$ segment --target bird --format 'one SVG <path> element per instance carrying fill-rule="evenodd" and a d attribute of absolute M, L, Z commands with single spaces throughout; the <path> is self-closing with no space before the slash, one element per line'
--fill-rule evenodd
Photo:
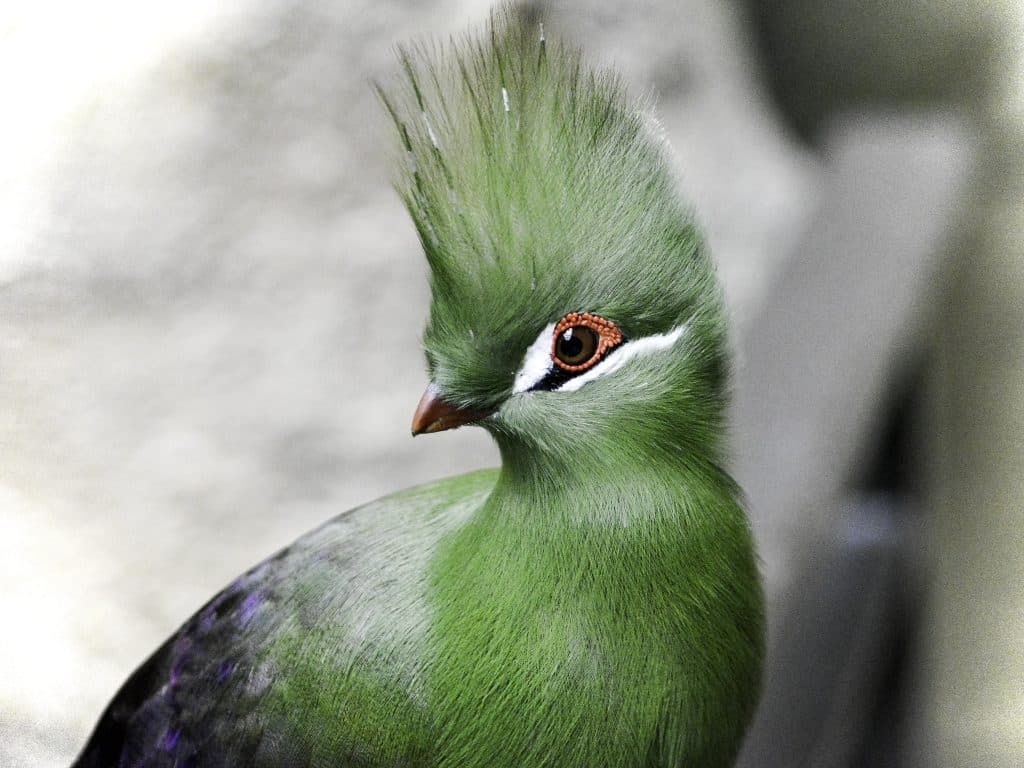
<path fill-rule="evenodd" d="M 633 97 L 614 70 L 590 65 L 576 46 L 550 35 L 534 15 L 506 5 L 460 37 L 399 47 L 392 80 L 377 85 L 384 120 L 393 125 L 394 184 L 411 219 L 428 265 L 431 301 L 422 341 L 429 383 L 412 419 L 413 436 L 475 425 L 488 431 L 499 448 L 500 466 L 409 488 L 340 514 L 238 577 L 197 611 L 127 679 L 102 715 L 73 768 L 355 767 L 380 768 L 723 768 L 734 764 L 760 695 L 765 620 L 759 565 L 741 491 L 729 473 L 726 435 L 729 382 L 728 328 L 721 287 L 693 210 L 683 198 L 671 150 L 646 98 Z"/>

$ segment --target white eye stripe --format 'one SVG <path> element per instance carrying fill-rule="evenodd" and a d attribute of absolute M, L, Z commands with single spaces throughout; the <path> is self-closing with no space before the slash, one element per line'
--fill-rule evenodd
<path fill-rule="evenodd" d="M 513 393 L 519 393 L 527 391 L 538 384 L 554 368 L 551 358 L 551 339 L 556 324 L 551 322 L 540 334 L 527 350 L 521 368 L 517 374 L 514 382 Z"/>
<path fill-rule="evenodd" d="M 570 379 L 554 391 L 577 391 L 587 383 L 605 375 L 615 372 L 636 356 L 648 354 L 670 348 L 682 337 L 687 328 L 685 323 L 664 334 L 651 335 L 630 341 L 608 353 L 604 359 L 592 368 Z M 556 324 L 549 324 L 526 351 L 523 364 L 515 378 L 512 392 L 516 394 L 528 391 L 544 379 L 555 367 L 551 359 L 551 339 Z"/>
<path fill-rule="evenodd" d="M 673 346 L 686 331 L 686 325 L 682 324 L 666 334 L 660 334 L 644 337 L 628 342 L 608 353 L 604 359 L 592 368 L 566 382 L 554 391 L 576 391 L 589 382 L 618 370 L 630 360 L 638 356 L 664 350 Z"/>

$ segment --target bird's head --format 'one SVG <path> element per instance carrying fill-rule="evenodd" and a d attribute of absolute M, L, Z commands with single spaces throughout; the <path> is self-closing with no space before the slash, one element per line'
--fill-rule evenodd
<path fill-rule="evenodd" d="M 712 265 L 687 209 L 680 203 L 666 147 L 649 112 L 627 97 L 613 74 L 586 69 L 576 52 L 545 38 L 543 27 L 510 14 L 494 18 L 482 34 L 441 49 L 425 47 L 401 53 L 405 77 L 394 92 L 381 95 L 398 129 L 404 158 L 398 186 L 415 224 L 430 267 L 432 300 L 424 344 L 431 382 L 414 418 L 413 433 L 439 431 L 475 421 L 493 432 L 506 457 L 520 448 L 570 459 L 581 450 L 629 444 L 654 453 L 707 450 L 717 435 L 723 400 L 724 346 L 721 300 Z"/>

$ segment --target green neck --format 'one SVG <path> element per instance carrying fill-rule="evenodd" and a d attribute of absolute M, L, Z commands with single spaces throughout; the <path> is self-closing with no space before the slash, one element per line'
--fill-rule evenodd
<path fill-rule="evenodd" d="M 483 512 L 502 510 L 510 525 L 531 525 L 538 516 L 540 525 L 599 526 L 604 523 L 643 528 L 667 519 L 676 520 L 693 515 L 715 516 L 717 507 L 735 508 L 736 486 L 718 462 L 719 446 L 703 441 L 693 445 L 687 438 L 684 426 L 662 422 L 657 429 L 638 434 L 638 430 L 612 430 L 586 435 L 559 436 L 543 435 L 540 441 L 494 432 L 503 459 L 499 480 Z M 673 540 L 687 532 L 680 528 L 663 531 Z"/>
<path fill-rule="evenodd" d="M 493 492 L 473 519 L 450 539 L 435 565 L 433 641 L 444 675 L 432 679 L 436 710 L 447 724 L 444 768 L 471 768 L 537 765 L 579 768 L 655 765 L 727 765 L 756 698 L 761 618 L 758 586 L 749 533 L 729 478 L 709 464 L 672 456 L 658 447 L 619 441 L 616 453 L 604 459 L 599 451 L 569 450 L 549 453 L 500 439 L 504 464 Z M 491 724 L 479 722 L 480 711 L 491 713 Z"/>

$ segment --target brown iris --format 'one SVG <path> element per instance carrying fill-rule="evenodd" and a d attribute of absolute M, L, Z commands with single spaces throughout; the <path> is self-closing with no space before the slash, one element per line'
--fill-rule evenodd
<path fill-rule="evenodd" d="M 586 370 L 596 364 L 608 350 L 617 346 L 622 342 L 622 334 L 611 321 L 589 313 L 574 313 L 567 314 L 554 328 L 551 357 L 554 363 L 563 370 L 570 372 L 578 372 Z"/>

